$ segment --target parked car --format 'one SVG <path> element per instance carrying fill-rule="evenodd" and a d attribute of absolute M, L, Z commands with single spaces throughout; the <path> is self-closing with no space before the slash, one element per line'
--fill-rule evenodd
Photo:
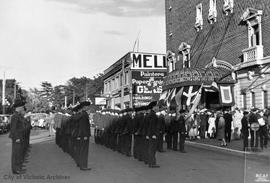
<path fill-rule="evenodd" d="M 0 115 L 0 134 L 2 134 L 8 132 L 10 129 L 10 115 Z"/>

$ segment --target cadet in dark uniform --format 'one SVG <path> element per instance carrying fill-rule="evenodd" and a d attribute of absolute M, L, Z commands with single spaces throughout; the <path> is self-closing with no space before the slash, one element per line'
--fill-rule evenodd
<path fill-rule="evenodd" d="M 167 149 L 172 149 L 172 140 L 171 125 L 171 113 L 166 113 L 165 116 L 165 131 L 166 135 L 165 136 L 165 140 L 167 144 Z"/>
<path fill-rule="evenodd" d="M 165 111 L 160 111 L 162 112 L 157 112 L 157 114 L 159 121 L 158 119 L 159 130 L 159 134 L 157 139 L 158 143 L 157 141 L 158 144 L 157 145 L 157 150 L 160 152 L 165 152 L 163 148 L 163 138 L 165 131 L 165 115 L 164 117 Z"/>
<path fill-rule="evenodd" d="M 24 173 L 21 168 L 22 168 L 23 158 L 24 158 L 23 155 L 24 147 L 23 140 L 25 131 L 24 124 L 27 123 L 25 117 L 24 119 L 25 111 L 25 107 L 24 109 L 25 102 L 21 100 L 17 99 L 18 100 L 15 100 L 13 107 L 15 108 L 15 112 L 14 113 L 11 117 L 11 124 L 9 138 L 13 139 L 12 140 L 12 147 L 11 164 L 12 172 L 15 174 L 20 174 Z"/>
<path fill-rule="evenodd" d="M 185 112 L 184 110 L 180 110 L 180 115 L 178 119 L 177 119 L 179 126 L 179 136 L 180 134 L 179 146 L 180 152 L 185 153 L 187 152 L 185 151 L 184 147 L 186 135 L 185 117 Z"/>
<path fill-rule="evenodd" d="M 156 168 L 160 167 L 160 166 L 156 164 L 156 158 L 155 156 L 157 148 L 157 138 L 159 134 L 158 122 L 158 118 L 156 114 L 157 110 L 158 110 L 158 106 L 153 106 L 153 108 L 152 109 L 150 104 L 150 109 L 149 113 L 146 118 L 147 118 L 148 122 L 149 121 L 147 133 L 147 138 L 149 142 L 148 147 L 148 156 L 147 161 L 150 168 Z"/>
<path fill-rule="evenodd" d="M 179 128 L 178 121 L 176 119 L 176 114 L 174 113 L 172 113 L 171 120 L 171 126 L 170 130 L 171 130 L 172 137 L 173 143 L 172 141 L 173 146 L 173 150 L 176 151 L 177 151 L 178 139 L 178 132 Z"/>
<path fill-rule="evenodd" d="M 246 151 L 248 147 L 248 141 L 249 131 L 248 122 L 247 115 L 250 114 L 246 111 L 244 111 L 243 115 L 244 113 L 244 115 L 242 119 L 241 120 L 242 127 L 241 131 L 243 138 L 243 151 Z"/>
<path fill-rule="evenodd" d="M 74 119 L 78 124 L 78 133 L 77 140 L 79 140 L 79 150 L 78 148 L 79 154 L 78 164 L 80 168 L 80 170 L 91 170 L 91 168 L 88 168 L 88 152 L 89 146 L 90 128 L 89 117 L 88 113 L 84 110 L 84 106 L 90 105 L 90 102 L 84 102 L 77 106 L 79 107 L 73 110 L 77 111 L 75 110 L 80 110 L 80 112 L 75 115 L 74 114 Z"/>

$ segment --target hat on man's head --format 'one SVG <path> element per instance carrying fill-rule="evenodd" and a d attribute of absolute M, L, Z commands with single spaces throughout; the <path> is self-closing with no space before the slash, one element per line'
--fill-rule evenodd
<path fill-rule="evenodd" d="M 27 103 L 25 101 L 19 98 L 16 98 L 13 105 L 14 108 L 21 107 L 22 107 Z"/>
<path fill-rule="evenodd" d="M 248 111 L 244 111 L 243 114 L 246 115 L 250 113 Z"/>

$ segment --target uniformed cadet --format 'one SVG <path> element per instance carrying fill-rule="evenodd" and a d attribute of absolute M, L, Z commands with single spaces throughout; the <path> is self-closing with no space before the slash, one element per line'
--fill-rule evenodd
<path fill-rule="evenodd" d="M 158 110 L 158 106 L 155 105 L 157 104 L 153 104 L 153 108 L 150 104 L 150 108 L 149 113 L 146 118 L 149 122 L 147 130 L 147 134 L 146 138 L 148 139 L 148 153 L 147 162 L 150 168 L 156 168 L 160 167 L 160 166 L 156 164 L 156 158 L 155 156 L 157 148 L 157 138 L 159 134 L 160 131 L 158 123 L 158 118 L 156 114 L 157 110 Z"/>
<path fill-rule="evenodd" d="M 178 139 L 178 131 L 179 127 L 178 122 L 176 119 L 176 113 L 172 113 L 171 118 L 171 129 L 170 127 L 172 136 L 173 143 L 172 141 L 173 150 L 176 151 L 177 151 Z"/>
<path fill-rule="evenodd" d="M 165 131 L 165 120 L 164 116 L 165 118 L 164 114 L 165 116 L 165 111 L 162 110 L 162 111 L 156 113 L 158 117 L 159 133 L 158 137 L 157 138 L 157 150 L 160 152 L 164 152 L 163 145 L 163 139 Z"/>
<path fill-rule="evenodd" d="M 171 113 L 166 113 L 165 116 L 165 130 L 166 134 L 165 136 L 165 140 L 167 144 L 167 149 L 172 149 L 172 135 L 171 130 L 172 132 L 171 127 Z"/>
<path fill-rule="evenodd" d="M 22 164 L 24 160 L 25 152 L 25 146 L 27 146 L 27 141 L 29 132 L 28 131 L 26 124 L 28 123 L 26 119 L 24 118 L 25 112 L 25 102 L 20 99 L 16 99 L 13 105 L 14 109 L 15 107 L 15 111 L 14 113 L 11 117 L 11 125 L 9 137 L 10 138 L 12 139 L 12 147 L 11 164 L 12 172 L 15 174 L 21 174 L 25 172 L 22 169 Z"/>
<path fill-rule="evenodd" d="M 79 144 L 80 145 L 76 145 L 76 154 L 78 155 L 74 156 L 78 159 L 76 159 L 77 164 L 80 168 L 80 170 L 91 170 L 91 168 L 88 168 L 88 153 L 89 147 L 90 129 L 89 116 L 87 112 L 84 109 L 84 107 L 90 105 L 90 102 L 82 102 L 75 110 L 74 108 L 75 111 L 79 110 L 79 112 L 73 115 L 72 119 L 75 121 L 73 122 L 78 124 L 73 126 L 76 127 L 77 127 L 78 132 L 74 134 L 78 137 L 75 138 L 79 141 L 75 142 Z"/>
<path fill-rule="evenodd" d="M 186 121 L 185 116 L 185 110 L 180 110 L 179 113 L 180 113 L 178 119 L 177 119 L 179 126 L 179 137 L 180 135 L 179 146 L 180 152 L 185 153 L 187 152 L 185 151 L 184 147 L 186 135 L 186 130 L 185 119 Z"/>

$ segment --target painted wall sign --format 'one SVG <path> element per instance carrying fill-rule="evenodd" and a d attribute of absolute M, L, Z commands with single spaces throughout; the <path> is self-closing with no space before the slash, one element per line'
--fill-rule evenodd
<path fill-rule="evenodd" d="M 132 76 L 133 96 L 133 104 L 136 106 L 142 106 L 147 105 L 152 101 L 158 100 L 162 91 L 163 79 L 166 75 L 166 72 L 158 71 L 132 71 Z"/>
<path fill-rule="evenodd" d="M 149 70 L 154 69 L 161 69 L 165 70 L 167 69 L 166 60 L 166 56 L 161 54 L 155 54 L 137 53 L 131 53 L 131 69 L 145 69 Z"/>

